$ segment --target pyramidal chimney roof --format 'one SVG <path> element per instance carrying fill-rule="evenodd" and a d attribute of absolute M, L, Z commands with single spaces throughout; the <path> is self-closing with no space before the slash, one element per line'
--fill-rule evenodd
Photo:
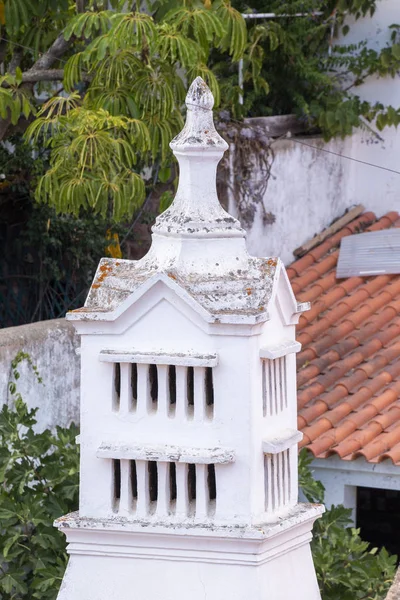
<path fill-rule="evenodd" d="M 249 256 L 245 243 L 245 233 L 239 222 L 225 211 L 219 203 L 216 187 L 216 168 L 228 146 L 215 129 L 212 111 L 214 100 L 212 92 L 199 76 L 191 85 L 186 98 L 187 114 L 185 126 L 169 145 L 179 162 L 179 183 L 175 199 L 170 207 L 158 217 L 152 231 L 152 244 L 148 254 L 138 261 L 122 260 L 105 258 L 101 260 L 84 307 L 67 314 L 70 320 L 90 320 L 113 321 L 157 282 L 161 280 L 201 313 L 210 322 L 241 323 L 257 323 L 268 319 L 268 307 L 282 263 L 276 258 L 258 258 Z M 299 309 L 289 285 L 293 314 Z"/>

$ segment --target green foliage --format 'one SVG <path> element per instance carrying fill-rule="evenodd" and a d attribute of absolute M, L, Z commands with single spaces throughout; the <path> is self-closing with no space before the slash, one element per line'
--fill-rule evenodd
<path fill-rule="evenodd" d="M 36 189 L 36 199 L 54 206 L 58 212 L 78 214 L 86 208 L 117 221 L 131 216 L 143 202 L 145 194 L 145 168 L 159 162 L 163 168 L 170 159 L 169 142 L 183 125 L 181 110 L 185 95 L 185 68 L 193 78 L 201 73 L 208 80 L 218 99 L 219 90 L 216 78 L 208 67 L 210 53 L 216 49 L 238 61 L 246 44 L 246 26 L 240 14 L 225 0 L 207 8 L 200 0 L 193 0 L 166 8 L 158 14 L 160 7 L 157 1 L 151 4 L 149 12 L 127 7 L 126 3 L 114 1 L 110 11 L 107 2 L 89 0 L 83 3 L 85 10 L 77 13 L 74 0 L 44 1 L 45 9 L 29 11 L 29 0 L 18 0 L 12 8 L 6 3 L 5 28 L 10 37 L 9 48 L 13 50 L 12 42 L 21 44 L 27 28 L 32 29 L 32 18 L 54 18 L 55 37 L 60 34 L 70 43 L 61 64 L 64 70 L 63 88 L 69 94 L 55 95 L 38 108 L 38 98 L 22 80 L 22 73 L 6 74 L 0 84 L 0 116 L 16 122 L 23 113 L 28 118 L 37 110 L 37 115 L 27 132 L 27 140 L 37 148 L 44 146 L 49 150 L 49 169 L 39 180 Z M 24 47 L 25 66 L 33 65 L 36 56 L 34 50 Z M 46 84 L 39 84 L 38 91 L 46 90 Z"/>
<path fill-rule="evenodd" d="M 90 210 L 118 221 L 132 215 L 143 202 L 145 186 L 159 166 L 163 168 L 171 163 L 169 142 L 182 126 L 182 110 L 187 82 L 200 75 L 209 83 L 218 104 L 236 118 L 296 112 L 310 129 L 320 128 L 325 138 L 349 135 L 354 128 L 374 120 L 379 128 L 400 123 L 399 108 L 361 102 L 355 91 L 370 75 L 394 77 L 400 68 L 400 48 L 399 25 L 392 25 L 390 43 L 380 51 L 372 50 L 365 44 L 336 46 L 331 33 L 348 33 L 347 17 L 358 18 L 374 14 L 377 0 L 252 0 L 251 10 L 286 15 L 264 20 L 244 20 L 240 14 L 250 9 L 244 0 L 150 0 L 145 7 L 117 0 L 79 0 L 64 0 L 0 0 L 6 22 L 0 28 L 1 36 L 6 38 L 6 65 L 18 56 L 12 72 L 7 72 L 0 78 L 0 118 L 10 118 L 14 125 L 22 116 L 32 121 L 26 137 L 36 149 L 45 147 L 49 155 L 48 171 L 36 182 L 36 198 L 55 207 L 58 212 L 78 214 L 83 210 Z M 58 36 L 68 41 L 59 59 L 51 59 L 51 66 L 63 69 L 62 95 L 53 93 L 48 83 L 26 84 L 23 79 L 25 72 L 38 68 L 38 58 L 49 49 Z M 243 63 L 243 89 L 239 88 L 238 61 Z M 308 14 L 301 18 L 289 16 L 299 12 Z M 43 104 L 43 95 L 49 100 Z"/>
<path fill-rule="evenodd" d="M 66 311 L 81 306 L 89 287 L 100 259 L 105 253 L 110 243 L 107 236 L 110 228 L 110 220 L 83 210 L 79 217 L 57 214 L 54 208 L 44 203 L 33 203 L 30 182 L 47 170 L 46 149 L 34 158 L 28 146 L 21 144 L 19 135 L 9 139 L 16 151 L 11 151 L 0 145 L 0 203 L 2 208 L 0 216 L 0 327 L 18 325 L 38 320 L 64 317 Z M 127 232 L 122 225 L 112 225 L 111 233 L 120 235 Z"/>
<path fill-rule="evenodd" d="M 308 0 L 299 3 L 295 0 L 259 2 L 255 0 L 250 6 L 261 11 L 289 15 L 298 11 L 310 15 L 296 18 L 282 17 L 271 20 L 249 20 L 248 34 L 249 40 L 244 56 L 244 106 L 235 105 L 236 91 L 234 85 L 225 85 L 224 96 L 228 95 L 233 103 L 232 110 L 236 116 L 253 116 L 295 113 L 311 128 L 320 128 L 326 140 L 334 136 L 343 137 L 352 133 L 354 127 L 365 126 L 365 120 L 370 122 L 377 118 L 378 129 L 389 125 L 398 125 L 400 121 L 400 109 L 361 101 L 357 95 L 357 89 L 370 75 L 394 77 L 400 66 L 398 25 L 391 25 L 391 40 L 380 52 L 368 48 L 366 40 L 356 45 L 337 45 L 332 33 L 345 35 L 349 30 L 346 20 L 352 15 L 356 17 L 374 15 L 376 0 L 350 0 L 323 2 Z M 246 6 L 241 0 L 237 0 L 235 6 L 241 10 L 246 10 Z M 321 16 L 313 15 L 313 11 L 323 11 Z M 229 68 L 225 67 L 222 72 L 225 76 Z M 236 81 L 233 74 L 230 81 Z"/>
<path fill-rule="evenodd" d="M 34 431 L 36 410 L 29 410 L 12 382 L 10 386 L 13 408 L 5 405 L 0 413 L 0 546 L 2 550 L 2 558 L 0 566 L 0 599 L 5 600 L 39 599 L 44 600 L 55 599 L 66 565 L 65 539 L 53 526 L 54 519 L 77 508 L 79 459 L 75 442 L 77 429 L 73 424 L 68 428 L 57 427 L 54 433 L 47 430 L 41 433 Z M 12 364 L 14 380 L 19 378 L 18 365 L 22 360 L 28 360 L 36 373 L 40 386 L 41 380 L 29 356 L 21 351 Z"/>
<path fill-rule="evenodd" d="M 360 536 L 360 530 L 350 527 L 351 521 L 351 510 L 347 509 L 342 506 L 333 506 L 315 523 L 311 547 L 318 580 L 323 600 L 384 600 L 395 575 L 397 556 L 390 556 L 384 548 L 379 551 L 375 548 L 370 548 L 368 543 L 363 541 Z M 312 458 L 305 449 L 300 452 L 299 463 L 299 484 L 308 501 L 323 503 L 324 499 L 324 489 L 321 483 L 314 480 L 310 468 Z"/>
<path fill-rule="evenodd" d="M 61 97 L 56 97 L 47 102 L 39 114 L 39 118 L 28 128 L 27 137 L 37 143 L 41 142 L 43 131 L 48 145 L 52 151 L 50 157 L 50 167 L 40 180 L 36 192 L 37 201 L 53 204 L 58 212 L 75 214 L 77 217 L 81 211 L 89 208 L 106 218 L 110 201 L 112 206 L 112 217 L 116 222 L 128 215 L 143 202 L 145 191 L 143 179 L 133 169 L 137 161 L 138 152 L 144 153 L 150 149 L 150 138 L 147 126 L 142 121 L 122 116 L 113 116 L 104 109 L 92 110 L 74 105 L 78 95 L 74 94 L 67 100 Z"/>
<path fill-rule="evenodd" d="M 30 115 L 34 115 L 36 110 L 31 98 L 24 88 L 20 87 L 22 74 L 21 70 L 18 67 L 16 75 L 8 74 L 0 77 L 0 118 L 5 119 L 9 114 L 11 122 L 14 126 L 23 115 L 27 120 Z"/>

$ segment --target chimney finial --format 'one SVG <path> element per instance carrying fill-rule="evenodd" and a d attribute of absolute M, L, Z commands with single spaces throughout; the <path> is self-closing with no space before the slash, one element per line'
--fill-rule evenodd
<path fill-rule="evenodd" d="M 225 151 L 228 149 L 228 145 L 223 138 L 219 135 L 214 126 L 212 109 L 214 105 L 214 98 L 210 89 L 201 77 L 197 77 L 191 85 L 188 91 L 185 102 L 187 107 L 186 121 L 183 130 L 174 138 L 170 144 L 171 148 L 175 154 L 184 152 L 197 151 L 213 151 L 217 150 L 220 154 L 220 159 Z"/>
<path fill-rule="evenodd" d="M 228 251 L 225 245 L 222 252 L 237 257 L 241 254 L 247 256 L 244 240 L 245 234 L 238 221 L 223 209 L 218 198 L 216 186 L 216 172 L 217 166 L 228 146 L 227 142 L 217 133 L 213 120 L 213 112 L 214 98 L 212 92 L 201 77 L 197 77 L 190 86 L 186 98 L 187 111 L 185 124 L 182 130 L 171 142 L 170 146 L 179 163 L 179 183 L 175 198 L 172 204 L 165 212 L 158 216 L 153 227 L 153 254 L 157 254 L 157 261 L 160 262 L 160 256 L 165 256 L 165 246 L 160 244 L 160 236 L 169 238 L 169 249 L 175 244 L 177 253 L 181 254 L 181 238 L 196 240 L 207 238 L 217 239 L 216 245 L 220 248 L 219 239 L 224 238 L 240 238 L 238 244 L 234 241 L 234 249 Z M 185 248 L 184 256 L 191 260 L 191 253 Z M 214 260 L 217 251 L 212 254 Z M 201 261 L 195 261 L 204 263 L 204 256 Z"/>
<path fill-rule="evenodd" d="M 211 91 L 207 85 L 201 77 L 197 77 L 192 83 L 188 91 L 185 102 L 188 108 L 191 107 L 193 111 L 197 108 L 205 110 L 212 110 L 214 105 L 214 99 L 213 95 Z"/>

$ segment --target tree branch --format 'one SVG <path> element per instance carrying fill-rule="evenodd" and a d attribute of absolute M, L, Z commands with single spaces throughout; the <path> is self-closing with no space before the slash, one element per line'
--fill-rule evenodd
<path fill-rule="evenodd" d="M 22 53 L 20 50 L 16 50 L 13 54 L 9 64 L 8 69 L 9 73 L 14 74 L 15 74 L 17 68 L 20 64 L 22 59 Z"/>
<path fill-rule="evenodd" d="M 48 71 L 56 61 L 64 55 L 71 46 L 73 39 L 65 40 L 64 35 L 61 33 L 46 52 L 38 59 L 30 69 L 23 74 L 23 80 L 22 87 L 29 89 L 37 81 L 43 81 L 48 79 L 38 79 L 39 71 Z M 9 117 L 4 119 L 0 119 L 0 141 L 6 136 L 11 120 Z"/>
<path fill-rule="evenodd" d="M 41 81 L 50 81 L 63 80 L 64 76 L 64 69 L 58 69 L 35 70 L 33 68 L 26 72 L 22 74 L 22 82 L 31 83 L 35 83 Z M 82 74 L 82 82 L 91 82 L 91 77 L 86 74 Z"/>
<path fill-rule="evenodd" d="M 4 61 L 7 53 L 7 38 L 6 40 L 5 38 L 0 40 L 0 64 L 1 66 Z"/>
<path fill-rule="evenodd" d="M 77 13 L 81 13 L 85 12 L 85 0 L 76 0 L 76 7 Z"/>
<path fill-rule="evenodd" d="M 27 83 L 35 83 L 39 81 L 45 81 L 62 80 L 64 75 L 63 69 L 52 69 L 40 70 L 32 68 L 28 71 L 22 74 L 22 82 Z"/>
<path fill-rule="evenodd" d="M 49 69 L 53 64 L 56 61 L 65 54 L 65 53 L 70 47 L 72 42 L 72 38 L 66 41 L 62 32 L 56 39 L 53 43 L 51 47 L 39 58 L 28 72 L 32 70 Z"/>

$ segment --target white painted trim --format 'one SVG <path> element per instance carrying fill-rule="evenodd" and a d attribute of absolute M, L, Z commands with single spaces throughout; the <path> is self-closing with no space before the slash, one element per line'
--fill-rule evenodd
<path fill-rule="evenodd" d="M 102 442 L 95 455 L 99 458 L 123 459 L 168 462 L 173 462 L 197 464 L 227 464 L 235 461 L 235 453 L 233 449 L 215 448 L 185 448 L 176 446 L 162 445 L 142 445 L 138 446 L 125 444 Z"/>
<path fill-rule="evenodd" d="M 164 521 L 159 523 L 142 520 L 131 521 L 122 517 L 110 519 L 95 519 L 80 517 L 78 512 L 68 514 L 54 521 L 54 525 L 69 537 L 70 532 L 74 534 L 75 539 L 83 541 L 90 532 L 93 537 L 102 536 L 108 534 L 110 541 L 134 547 L 154 549 L 159 546 L 169 553 L 181 549 L 204 550 L 209 552 L 211 543 L 217 543 L 219 551 L 229 551 L 233 541 L 237 552 L 237 540 L 241 541 L 239 553 L 247 554 L 254 558 L 254 554 L 260 552 L 264 543 L 270 541 L 275 542 L 274 546 L 279 544 L 278 538 L 280 534 L 286 534 L 290 537 L 296 538 L 302 528 L 310 532 L 310 525 L 324 513 L 325 507 L 319 504 L 300 503 L 293 507 L 284 519 L 277 518 L 273 523 L 264 523 L 257 525 L 222 525 L 203 523 L 191 523 L 190 532 L 185 524 L 181 526 L 175 523 L 168 524 Z"/>
<path fill-rule="evenodd" d="M 99 360 L 104 362 L 121 363 L 134 363 L 145 364 L 168 365 L 182 366 L 205 367 L 215 367 L 218 363 L 218 356 L 216 353 L 208 354 L 197 354 L 189 352 L 185 353 L 146 352 L 135 350 L 123 350 L 105 349 L 100 351 Z"/>
<path fill-rule="evenodd" d="M 260 349 L 260 358 L 274 360 L 285 356 L 291 353 L 296 353 L 300 351 L 302 346 L 299 342 L 292 340 L 282 340 L 276 344 L 271 345 L 264 347 Z"/>
<path fill-rule="evenodd" d="M 400 466 L 394 464 L 389 460 L 379 463 L 371 463 L 367 461 L 362 457 L 350 461 L 344 460 L 337 456 L 333 456 L 323 459 L 314 459 L 312 463 L 312 468 L 342 470 L 349 472 L 371 473 L 385 475 L 392 475 L 400 477 Z"/>
<path fill-rule="evenodd" d="M 280 432 L 275 436 L 268 439 L 264 439 L 262 445 L 264 454 L 277 454 L 284 451 L 298 443 L 303 439 L 303 433 L 299 431 L 291 429 L 285 429 Z"/>
<path fill-rule="evenodd" d="M 400 490 L 400 467 L 388 461 L 381 463 L 370 463 L 361 457 L 353 461 L 344 461 L 337 456 L 333 456 L 325 459 L 314 459 L 312 463 L 311 468 L 314 478 L 321 481 L 325 488 L 325 502 L 327 506 L 342 504 L 353 511 L 352 516 L 354 524 L 356 523 L 356 491 L 358 487 L 364 487 L 387 490 Z"/>

